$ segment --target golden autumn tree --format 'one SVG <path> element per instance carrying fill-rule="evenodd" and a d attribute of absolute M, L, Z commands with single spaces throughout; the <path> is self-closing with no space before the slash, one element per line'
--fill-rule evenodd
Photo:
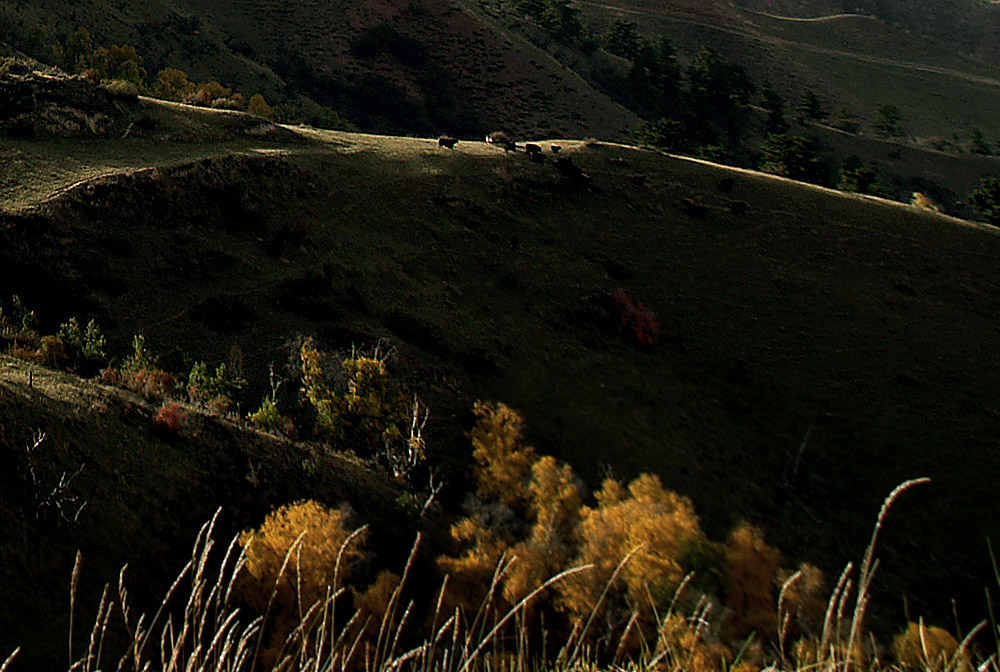
<path fill-rule="evenodd" d="M 475 403 L 473 410 L 478 420 L 469 436 L 473 447 L 473 457 L 476 463 L 475 476 L 478 496 L 484 500 L 498 500 L 510 506 L 524 505 L 528 500 L 527 484 L 532 466 L 537 458 L 533 447 L 523 444 L 523 420 L 517 412 L 502 403 L 479 402 Z"/>
<path fill-rule="evenodd" d="M 236 589 L 246 603 L 260 613 L 271 612 L 269 645 L 263 653 L 264 662 L 276 659 L 287 636 L 299 623 L 301 614 L 349 580 L 354 566 L 365 555 L 362 547 L 365 536 L 363 532 L 355 533 L 350 521 L 351 514 L 349 508 L 330 509 L 312 500 L 306 500 L 283 506 L 268 515 L 259 529 L 244 531 L 238 538 L 246 559 L 238 578 Z"/>
<path fill-rule="evenodd" d="M 478 420 L 470 435 L 476 465 L 474 469 L 479 509 L 452 527 L 452 537 L 467 550 L 458 557 L 443 557 L 438 560 L 439 568 L 449 576 L 451 601 L 469 612 L 477 610 L 489 593 L 499 565 L 509 559 L 496 588 L 496 606 L 515 604 L 563 568 L 572 553 L 572 533 L 577 523 L 583 495 L 570 465 L 561 465 L 552 457 L 537 457 L 533 448 L 524 444 L 522 420 L 518 413 L 505 405 L 479 402 L 473 407 Z"/>
<path fill-rule="evenodd" d="M 514 560 L 504 582 L 504 596 L 509 603 L 516 603 L 567 566 L 574 553 L 573 534 L 579 522 L 583 498 L 579 483 L 570 465 L 560 464 L 552 456 L 544 456 L 533 463 L 528 488 L 530 524 L 526 538 L 514 546 L 511 552 Z M 544 594 L 538 599 L 546 599 Z"/>
<path fill-rule="evenodd" d="M 702 542 L 703 536 L 691 500 L 665 489 L 657 476 L 644 474 L 630 483 L 627 490 L 618 481 L 607 479 L 598 493 L 596 507 L 584 507 L 578 531 L 579 550 L 573 565 L 593 564 L 594 570 L 573 575 L 560 585 L 562 607 L 574 618 L 585 619 L 596 609 L 611 610 L 604 622 L 624 622 L 634 612 L 644 625 L 651 624 L 656 594 L 662 595 L 679 585 L 685 574 L 680 561 L 691 545 Z M 610 588 L 603 604 L 599 604 L 606 585 Z M 618 568 L 631 555 L 628 561 Z"/>
<path fill-rule="evenodd" d="M 725 630 L 731 638 L 743 638 L 754 632 L 758 637 L 773 641 L 777 635 L 777 580 L 782 560 L 780 552 L 766 544 L 761 529 L 745 522 L 735 528 L 730 534 L 725 548 L 724 578 L 726 594 L 726 605 L 732 611 Z"/>

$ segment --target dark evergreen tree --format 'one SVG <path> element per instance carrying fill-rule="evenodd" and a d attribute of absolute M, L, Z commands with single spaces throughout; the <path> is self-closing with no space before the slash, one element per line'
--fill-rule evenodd
<path fill-rule="evenodd" d="M 749 76 L 741 66 L 720 56 L 709 47 L 704 47 L 688 69 L 689 97 L 696 135 L 700 143 L 705 145 L 723 141 L 730 150 L 739 144 L 739 136 L 745 122 L 747 104 L 755 86 Z"/>
<path fill-rule="evenodd" d="M 818 145 L 812 138 L 783 134 L 769 136 L 762 148 L 762 156 L 760 167 L 763 171 L 797 180 L 819 184 L 824 182 L 826 169 L 818 157 Z"/>
<path fill-rule="evenodd" d="M 865 166 L 861 159 L 857 155 L 853 155 L 844 160 L 840 173 L 837 188 L 843 191 L 864 194 L 874 194 L 879 192 L 875 183 L 877 177 L 875 171 Z"/>
<path fill-rule="evenodd" d="M 994 176 L 988 176 L 981 179 L 980 187 L 969 194 L 966 201 L 977 213 L 985 217 L 991 224 L 1000 225 L 1000 179 Z"/>
<path fill-rule="evenodd" d="M 812 89 L 807 89 L 802 95 L 799 104 L 796 109 L 799 119 L 806 120 L 824 120 L 828 115 L 819 98 Z"/>
<path fill-rule="evenodd" d="M 765 128 L 768 135 L 782 133 L 788 129 L 789 125 L 785 118 L 785 103 L 783 99 L 774 89 L 769 80 L 765 80 L 762 86 L 761 95 L 761 105 L 767 113 L 767 117 L 765 123 Z"/>

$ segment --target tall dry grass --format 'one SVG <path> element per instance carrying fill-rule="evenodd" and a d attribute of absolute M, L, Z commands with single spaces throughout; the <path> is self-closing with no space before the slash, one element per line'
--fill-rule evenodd
<path fill-rule="evenodd" d="M 751 639 L 733 657 L 705 657 L 710 637 L 704 632 L 706 604 L 700 603 L 693 613 L 680 614 L 676 607 L 691 578 L 683 580 L 667 610 L 656 615 L 659 626 L 657 641 L 643 641 L 636 654 L 624 654 L 624 639 L 631 634 L 628 626 L 619 640 L 598 651 L 589 635 L 607 588 L 590 617 L 579 622 L 568 637 L 540 653 L 529 649 L 529 605 L 549 588 L 576 573 L 590 571 L 590 565 L 574 567 L 549 578 L 503 613 L 495 609 L 502 578 L 518 560 L 506 556 L 496 567 L 487 594 L 475 615 L 464 621 L 461 611 L 445 613 L 442 607 L 448 587 L 447 577 L 436 592 L 436 605 L 429 619 L 416 618 L 413 601 L 403 599 L 421 541 L 418 534 L 402 575 L 379 622 L 364 624 L 362 611 L 344 612 L 349 590 L 339 581 L 341 557 L 355 535 L 343 542 L 334 570 L 334 579 L 323 597 L 312 604 L 299 603 L 299 621 L 284 639 L 274 663 L 264 667 L 259 660 L 277 584 L 263 616 L 248 613 L 238 605 L 233 591 L 246 558 L 236 538 L 221 550 L 214 539 L 217 515 L 200 529 L 189 559 L 152 615 L 136 614 L 126 586 L 127 567 L 121 570 L 116 592 L 106 586 L 85 645 L 68 638 L 69 671 L 117 670 L 121 672 L 246 672 L 263 669 L 267 672 L 562 672 L 606 669 L 627 672 L 697 672 L 765 669 L 769 672 L 852 672 L 912 669 L 931 672 L 999 672 L 998 650 L 975 657 L 970 643 L 987 628 L 1000 643 L 1000 630 L 995 622 L 978 624 L 950 655 L 931 659 L 920 627 L 924 663 L 916 668 L 884 662 L 864 625 L 871 603 L 871 589 L 879 564 L 874 550 L 890 509 L 900 496 L 929 479 L 915 479 L 901 484 L 885 500 L 859 568 L 848 563 L 830 594 L 821 633 L 795 643 L 787 642 L 789 618 L 785 608 L 785 595 L 802 576 L 796 572 L 783 583 L 777 605 L 780 628 L 778 642 L 755 661 L 743 659 Z M 106 660 L 105 640 L 112 617 L 128 632 L 128 647 L 113 660 Z M 301 561 L 301 537 L 286 553 L 279 578 Z M 71 578 L 70 633 L 72 628 L 80 569 L 79 556 Z M 16 662 L 16 649 L 0 667 L 5 672 Z M 638 549 L 621 560 L 615 576 L 626 566 Z"/>

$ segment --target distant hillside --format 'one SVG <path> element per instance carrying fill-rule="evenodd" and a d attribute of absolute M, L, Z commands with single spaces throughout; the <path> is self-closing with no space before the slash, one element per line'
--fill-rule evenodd
<path fill-rule="evenodd" d="M 1000 533 L 993 510 L 1000 390 L 998 230 L 894 204 L 617 144 L 538 138 L 546 158 L 542 166 L 481 142 L 461 142 L 451 151 L 434 141 L 292 128 L 257 136 L 240 130 L 259 122 L 244 115 L 138 100 L 128 112 L 146 120 L 141 134 L 106 138 L 5 137 L 0 226 L 0 298 L 17 292 L 51 331 L 70 315 L 96 316 L 120 354 L 138 332 L 178 370 L 193 358 L 222 362 L 236 349 L 257 392 L 263 394 L 269 363 L 286 361 L 290 339 L 312 333 L 329 350 L 386 339 L 397 348 L 400 375 L 424 391 L 432 405 L 434 455 L 460 472 L 468 457 L 462 416 L 475 398 L 499 399 L 525 412 L 535 446 L 569 460 L 591 485 L 608 469 L 623 477 L 654 470 L 667 486 L 693 498 L 706 529 L 716 535 L 744 517 L 761 524 L 788 556 L 819 563 L 834 574 L 865 545 L 872 519 L 887 491 L 907 477 L 930 476 L 935 483 L 897 508 L 883 538 L 880 608 L 893 616 L 905 593 L 912 614 L 948 614 L 955 597 L 962 617 L 978 619 L 988 570 L 984 538 Z M 655 345 L 638 345 L 613 310 L 616 295 L 655 311 L 661 332 Z M 592 180 L 572 179 L 553 167 L 552 143 Z M 31 404 L 17 421 L 22 434 L 41 417 Z M 226 460 L 237 450 L 213 443 L 210 460 Z M 146 421 L 143 412 L 113 431 L 125 435 Z M 19 372 L 16 394 L 32 400 Z"/>
<path fill-rule="evenodd" d="M 247 97 L 261 91 L 270 102 L 304 100 L 332 108 L 364 130 L 388 132 L 450 133 L 475 138 L 502 127 L 514 133 L 625 137 L 636 118 L 527 41 L 506 33 L 446 0 L 395 0 L 385 3 L 307 3 L 294 6 L 284 2 L 169 3 L 153 0 L 114 7 L 96 0 L 69 5 L 61 0 L 49 0 L 26 7 L 0 2 L 0 22 L 12 34 L 23 36 L 42 23 L 51 35 L 66 38 L 79 28 L 88 29 L 97 44 L 133 44 L 144 58 L 144 66 L 151 75 L 166 67 L 182 68 L 196 81 L 218 80 L 241 91 Z"/>
<path fill-rule="evenodd" d="M 930 38 L 951 49 L 965 53 L 995 65 L 1000 65 L 1000 10 L 995 2 L 983 0 L 919 0 L 735 0 L 734 5 L 776 14 L 800 17 L 814 17 L 845 12 L 875 16 L 897 28 Z"/>
<path fill-rule="evenodd" d="M 872 124 L 878 104 L 892 103 L 901 110 L 906 134 L 912 138 L 967 136 L 973 126 L 987 132 L 991 144 L 1000 139 L 992 137 L 994 111 L 1000 108 L 1000 67 L 972 58 L 951 44 L 931 41 L 867 16 L 838 15 L 820 20 L 800 21 L 744 10 L 718 2 L 663 4 L 632 0 L 608 2 L 581 0 L 580 8 L 599 29 L 617 18 L 635 22 L 646 35 L 668 35 L 682 56 L 689 58 L 704 44 L 745 67 L 758 84 L 768 79 L 793 107 L 807 88 L 818 94 L 832 119 L 842 113 L 856 120 L 862 133 L 873 134 Z"/>

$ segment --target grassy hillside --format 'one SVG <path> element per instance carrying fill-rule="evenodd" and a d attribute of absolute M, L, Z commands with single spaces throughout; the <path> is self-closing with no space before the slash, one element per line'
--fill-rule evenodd
<path fill-rule="evenodd" d="M 736 5 L 756 10 L 798 17 L 815 17 L 845 12 L 862 13 L 878 17 L 897 28 L 933 39 L 939 43 L 994 64 L 1000 63 L 1000 46 L 996 39 L 1000 15 L 994 3 L 980 0 L 935 0 L 916 3 L 909 0 L 792 0 L 737 0 Z"/>
<path fill-rule="evenodd" d="M 955 596 L 961 616 L 978 613 L 987 571 L 984 539 L 999 532 L 992 508 L 1000 391 L 996 259 L 1000 250 L 998 230 L 889 203 L 621 145 L 555 140 L 593 179 L 589 185 L 565 179 L 548 160 L 543 166 L 477 141 L 446 150 L 429 140 L 294 129 L 294 142 L 221 133 L 214 142 L 172 131 L 179 124 L 223 125 L 238 117 L 218 112 L 188 118 L 186 108 L 137 103 L 170 117 L 158 127 L 172 142 L 133 136 L 122 139 L 2 139 L 2 152 L 16 157 L 0 201 L 0 297 L 18 293 L 51 330 L 69 315 L 95 315 L 120 353 L 138 332 L 178 367 L 191 358 L 220 361 L 238 347 L 247 377 L 262 389 L 269 362 L 283 362 L 296 334 L 315 334 L 329 350 L 386 338 L 397 347 L 399 372 L 432 401 L 435 451 L 461 465 L 463 415 L 476 397 L 502 400 L 524 411 L 537 447 L 571 461 L 591 485 L 608 469 L 623 477 L 654 470 L 669 487 L 692 497 L 707 529 L 717 536 L 742 517 L 759 523 L 786 553 L 837 570 L 863 546 L 871 520 L 886 492 L 906 477 L 931 476 L 935 484 L 900 505 L 885 535 L 881 608 L 894 617 L 905 594 L 912 613 L 947 613 Z M 621 288 L 658 314 L 663 336 L 653 347 L 633 346 L 606 311 L 606 296 Z M 14 420 L 17 443 L 30 427 L 74 421 L 61 394 L 52 393 L 51 409 L 24 401 Z M 235 460 L 259 439 L 227 432 L 210 443 L 183 448 L 211 460 Z M 198 469 L 167 461 L 162 476 L 143 479 L 174 491 L 174 475 L 245 474 L 221 461 Z M 112 465 L 132 458 L 126 436 L 148 424 L 145 410 L 114 429 L 120 449 L 101 458 Z M 85 455 L 100 448 L 108 430 L 85 414 Z M 14 399 L 34 399 L 17 367 L 3 379 Z M 207 495 L 197 514 L 228 499 Z M 135 491 L 154 508 L 160 499 L 143 487 Z M 719 190 L 722 178 L 735 180 L 731 196 Z M 745 214 L 733 214 L 732 201 L 746 203 Z"/>
<path fill-rule="evenodd" d="M 1000 69 L 949 47 L 887 26 L 882 21 L 864 16 L 838 15 L 826 19 L 807 21 L 791 19 L 709 3 L 684 3 L 664 5 L 640 2 L 593 2 L 586 0 L 579 6 L 600 27 L 617 17 L 636 22 L 648 35 L 667 34 L 682 53 L 692 54 L 705 43 L 746 67 L 757 82 L 768 78 L 794 104 L 805 89 L 813 89 L 824 99 L 831 115 L 843 107 L 870 123 L 878 103 L 893 103 L 901 109 L 907 134 L 919 137 L 963 135 L 973 126 L 991 129 L 993 112 L 1000 103 Z"/>
<path fill-rule="evenodd" d="M 0 18 L 8 27 L 12 40 L 42 22 L 51 35 L 65 37 L 82 27 L 88 29 L 97 44 L 131 44 L 137 48 L 151 77 L 165 67 L 182 68 L 198 83 L 216 79 L 241 91 L 245 97 L 261 91 L 269 101 L 331 107 L 364 130 L 387 132 L 452 133 L 474 138 L 501 127 L 517 133 L 553 133 L 574 136 L 624 137 L 636 118 L 523 38 L 500 31 L 480 17 L 443 0 L 346 3 L 229 2 L 208 6 L 199 2 L 170 3 L 157 0 L 120 6 L 98 0 L 70 5 L 62 0 L 48 0 L 25 7 L 20 3 L 0 2 Z"/>
<path fill-rule="evenodd" d="M 150 609 L 152 596 L 165 594 L 172 576 L 189 558 L 190 545 L 201 525 L 221 507 L 220 533 L 226 537 L 257 523 L 272 508 L 300 498 L 314 498 L 336 507 L 347 501 L 388 534 L 407 534 L 404 515 L 392 508 L 398 491 L 379 474 L 373 473 L 354 459 L 274 437 L 190 411 L 179 432 L 164 430 L 153 424 L 157 408 L 134 395 L 0 355 L 0 447 L 3 451 L 4 486 L 0 501 L 5 576 L 2 591 L 5 607 L 0 613 L 4 654 L 21 645 L 20 669 L 52 669 L 65 657 L 68 626 L 68 590 L 77 550 L 82 556 L 78 618 L 91 619 L 105 582 L 117 587 L 119 569 L 128 563 L 127 575 L 140 609 Z M 46 495 L 61 477 L 78 473 L 65 491 L 65 519 L 54 507 L 39 506 L 35 497 Z M 122 634 L 118 621 L 109 630 L 109 648 L 117 648 Z M 41 432 L 45 438 L 29 456 L 27 452 Z M 77 628 L 78 642 L 85 638 L 89 624 Z M 33 469 L 39 484 L 33 487 L 29 469 Z M 69 522 L 82 504 L 78 522 Z"/>

